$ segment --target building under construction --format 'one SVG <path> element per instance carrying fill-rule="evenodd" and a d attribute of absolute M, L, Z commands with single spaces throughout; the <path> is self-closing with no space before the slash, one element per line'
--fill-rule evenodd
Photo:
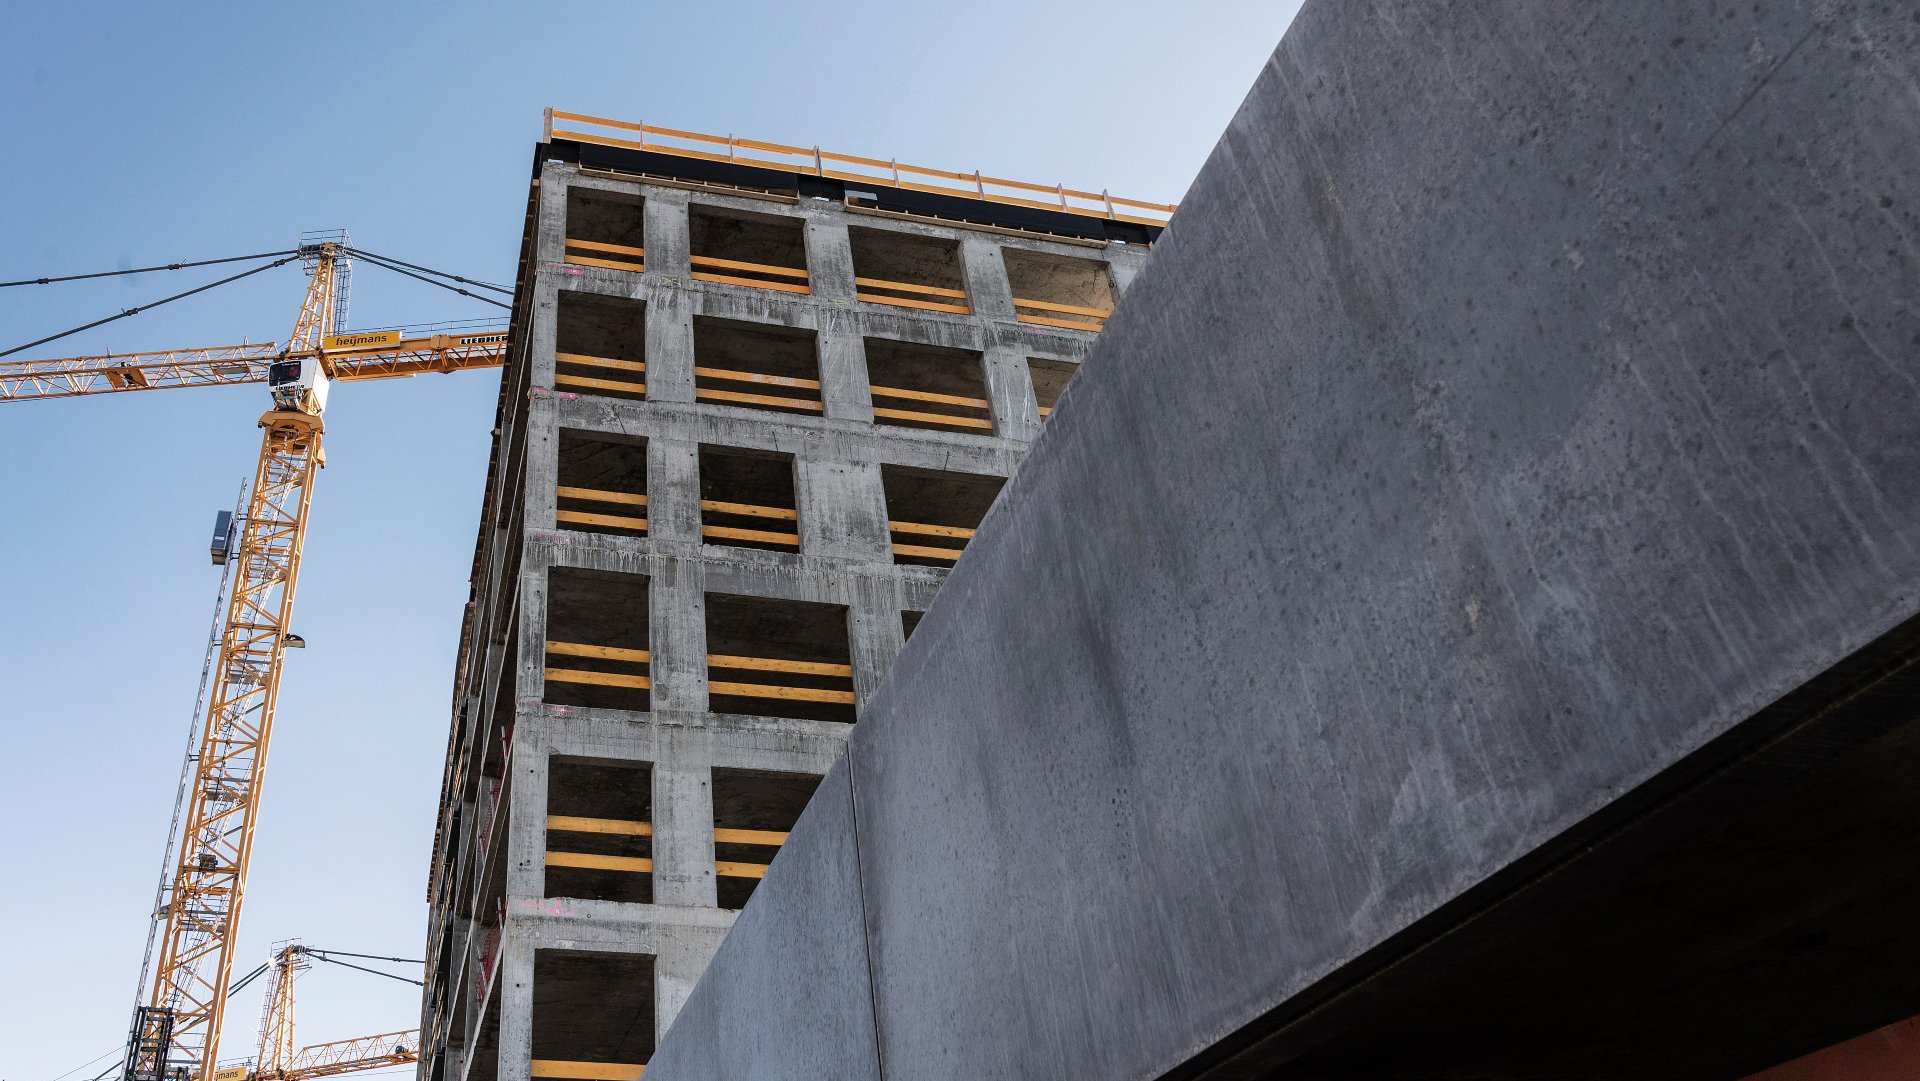
<path fill-rule="evenodd" d="M 789 146 L 551 112 L 535 159 L 514 316 L 466 619 L 433 867 L 421 1072 L 426 1081 L 545 1078 L 632 1081 L 699 978 L 953 564 L 1049 415 L 1173 210 L 1166 205 Z"/>

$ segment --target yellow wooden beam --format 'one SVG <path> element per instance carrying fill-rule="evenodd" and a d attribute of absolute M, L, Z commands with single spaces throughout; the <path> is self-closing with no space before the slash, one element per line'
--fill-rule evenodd
<path fill-rule="evenodd" d="M 709 680 L 709 690 L 711 694 L 778 699 L 852 705 L 856 700 L 854 692 L 815 688 L 793 687 L 714 681 Z"/>
<path fill-rule="evenodd" d="M 757 405 L 804 410 L 811 412 L 825 412 L 822 402 L 703 388 L 696 388 L 696 398 L 715 401 L 736 402 Z"/>
<path fill-rule="evenodd" d="M 1012 300 L 1016 307 L 1026 307 L 1044 311 L 1095 317 L 1103 320 L 1111 315 L 1113 309 L 1102 309 L 1073 305 L 1068 305 L 1016 297 Z"/>
<path fill-rule="evenodd" d="M 556 362 L 563 363 L 643 372 L 647 369 L 644 361 L 639 361 L 600 357 L 591 355 L 561 352 L 556 354 Z"/>
<path fill-rule="evenodd" d="M 966 299 L 967 294 L 964 290 L 920 285 L 875 278 L 855 277 L 856 286 L 863 286 L 928 295 L 960 299 Z"/>
<path fill-rule="evenodd" d="M 564 261 L 570 264 L 637 273 L 643 273 L 645 268 L 643 263 L 619 261 L 575 254 L 568 254 Z"/>
<path fill-rule="evenodd" d="M 535 1059 L 530 1061 L 530 1076 L 537 1078 L 550 1078 L 565 1081 L 639 1081 L 645 1069 L 645 1064 L 635 1064 Z"/>
<path fill-rule="evenodd" d="M 625 516 L 580 512 L 562 509 L 556 511 L 556 521 L 587 525 L 598 525 L 642 531 L 647 531 L 649 527 L 648 519 Z"/>
<path fill-rule="evenodd" d="M 872 394 L 876 396 L 911 400 L 975 408 L 984 410 L 990 408 L 990 402 L 984 399 L 901 388 L 888 387 L 875 385 L 870 387 Z"/>
<path fill-rule="evenodd" d="M 886 418 L 923 424 L 932 423 L 961 427 L 992 430 L 991 420 L 963 416 L 947 415 L 875 406 L 872 411 L 876 418 Z"/>
<path fill-rule="evenodd" d="M 785 520 L 790 521 L 797 521 L 797 510 L 791 509 L 702 499 L 699 504 L 701 509 L 720 513 Z"/>
<path fill-rule="evenodd" d="M 733 877 L 763 879 L 768 869 L 768 865 L 751 863 L 716 861 L 715 866 L 716 875 L 723 877 Z"/>
<path fill-rule="evenodd" d="M 695 280 L 725 284 L 732 284 L 808 295 L 811 291 L 808 286 L 744 278 L 698 271 L 693 271 L 690 276 Z"/>
<path fill-rule="evenodd" d="M 726 843 L 777 846 L 783 845 L 790 835 L 784 832 L 726 828 L 716 827 L 713 832 L 715 843 Z"/>
<path fill-rule="evenodd" d="M 650 689 L 650 678 L 643 675 L 629 675 L 557 668 L 545 668 L 545 679 L 550 682 L 574 683 L 642 689 Z"/>
<path fill-rule="evenodd" d="M 643 494 L 609 491 L 567 486 L 558 486 L 555 493 L 562 498 L 645 506 L 648 502 L 648 497 Z"/>
<path fill-rule="evenodd" d="M 642 247 L 621 245 L 612 243 L 569 238 L 565 240 L 566 247 L 575 247 L 587 250 L 639 256 L 644 256 L 646 250 Z"/>
<path fill-rule="evenodd" d="M 690 259 L 691 265 L 744 271 L 774 276 L 804 280 L 808 279 L 808 271 L 801 269 L 714 257 L 694 255 Z"/>
<path fill-rule="evenodd" d="M 794 388 L 819 390 L 823 384 L 818 380 L 795 377 L 787 377 L 728 369 L 696 366 L 694 370 L 697 377 L 705 377 L 737 382 L 746 382 Z"/>
<path fill-rule="evenodd" d="M 602 855 L 589 853 L 567 852 L 548 850 L 545 855 L 545 865 L 551 867 L 562 867 L 595 870 L 609 870 L 636 873 L 651 873 L 653 869 L 652 858 Z"/>
<path fill-rule="evenodd" d="M 596 645 L 548 640 L 545 644 L 545 652 L 554 654 L 624 661 L 643 664 L 650 662 L 650 651 L 642 649 Z"/>
<path fill-rule="evenodd" d="M 798 535 L 724 526 L 702 525 L 702 536 L 722 539 L 745 540 L 767 543 L 775 543 L 797 547 L 800 543 Z"/>
<path fill-rule="evenodd" d="M 964 315 L 972 314 L 969 306 L 891 297 L 874 293 L 856 292 L 856 300 L 871 303 Z"/>
<path fill-rule="evenodd" d="M 648 822 L 573 816 L 547 815 L 545 828 L 550 832 L 575 832 L 644 837 L 653 835 L 653 825 Z"/>
<path fill-rule="evenodd" d="M 890 531 L 923 535 L 969 539 L 973 537 L 976 531 L 969 528 L 889 520 Z"/>
<path fill-rule="evenodd" d="M 962 550 L 894 543 L 892 547 L 893 552 L 900 555 L 916 556 L 949 560 L 957 560 L 962 554 Z"/>
<path fill-rule="evenodd" d="M 555 376 L 555 386 L 575 386 L 616 391 L 634 394 L 644 395 L 646 391 L 646 384 L 626 381 L 590 378 L 560 373 Z"/>
<path fill-rule="evenodd" d="M 709 667 L 783 672 L 851 678 L 853 673 L 851 665 L 844 664 L 730 655 L 719 655 L 709 654 L 707 658 Z"/>

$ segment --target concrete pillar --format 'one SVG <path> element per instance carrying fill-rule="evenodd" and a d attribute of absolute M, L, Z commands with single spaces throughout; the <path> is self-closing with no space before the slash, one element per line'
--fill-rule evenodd
<path fill-rule="evenodd" d="M 656 956 L 656 1040 L 663 1039 L 716 951 L 716 947 L 689 936 L 668 933 L 662 935 Z"/>
<path fill-rule="evenodd" d="M 509 929 L 509 933 L 503 933 L 495 993 L 500 1001 L 498 1040 L 498 1081 L 530 1081 L 530 1061 L 532 1057 L 534 950 L 530 942 Z"/>
<path fill-rule="evenodd" d="M 983 355 L 983 367 L 995 434 L 1006 439 L 1030 441 L 1038 437 L 1040 424 L 1027 357 L 1020 349 L 1004 346 L 992 346 Z"/>
<path fill-rule="evenodd" d="M 871 423 L 873 419 L 870 383 L 863 339 L 860 335 L 857 322 L 846 313 L 823 310 L 817 342 L 825 417 Z"/>
<path fill-rule="evenodd" d="M 695 347 L 693 321 L 694 295 L 677 288 L 661 288 L 649 291 L 646 309 L 646 338 L 645 345 L 647 398 L 656 401 L 691 402 L 695 401 Z"/>
<path fill-rule="evenodd" d="M 796 460 L 797 491 L 802 554 L 817 557 L 884 561 L 890 557 L 890 542 L 880 470 L 878 464 L 802 458 Z"/>
<path fill-rule="evenodd" d="M 704 575 L 696 563 L 672 559 L 658 564 L 659 572 L 650 580 L 651 676 L 650 701 L 657 720 L 664 724 L 689 724 L 683 714 L 703 712 L 708 708 L 704 586 Z"/>
<path fill-rule="evenodd" d="M 690 222 L 686 196 L 683 192 L 665 188 L 649 188 L 644 197 L 644 214 L 645 266 L 647 274 L 686 280 L 690 273 Z"/>
<path fill-rule="evenodd" d="M 854 687 L 858 705 L 862 707 L 879 686 L 904 644 L 904 634 L 897 593 L 891 583 L 855 578 L 849 606 L 849 642 L 854 672 Z"/>
<path fill-rule="evenodd" d="M 1012 295 L 1000 251 L 1001 245 L 990 237 L 965 231 L 960 237 L 961 255 L 970 305 L 974 314 L 987 319 L 1013 321 L 1015 317 Z"/>
<path fill-rule="evenodd" d="M 647 461 L 648 479 L 648 534 L 659 546 L 671 548 L 696 547 L 701 543 L 700 524 L 700 481 L 697 443 L 653 438 L 648 441 Z"/>
<path fill-rule="evenodd" d="M 541 898 L 545 892 L 546 817 L 548 802 L 549 754 L 540 718 L 524 718 L 515 729 L 516 748 L 509 773 L 506 816 L 503 826 L 507 835 L 496 842 L 507 844 L 505 892 L 507 897 Z"/>
<path fill-rule="evenodd" d="M 823 301 L 851 306 L 855 301 L 855 276 L 847 227 L 844 220 L 810 218 L 805 221 L 805 239 L 809 286 L 813 297 Z"/>
<path fill-rule="evenodd" d="M 717 905 L 712 830 L 711 770 L 706 747 L 706 730 L 664 725 L 659 731 L 658 754 L 653 767 L 653 889 L 655 905 L 713 907 Z"/>

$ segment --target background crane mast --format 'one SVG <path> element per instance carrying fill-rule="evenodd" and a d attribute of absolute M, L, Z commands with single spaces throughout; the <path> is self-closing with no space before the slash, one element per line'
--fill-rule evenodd
<path fill-rule="evenodd" d="M 0 401 L 266 381 L 274 406 L 260 417 L 261 446 L 245 509 L 225 545 L 234 573 L 185 791 L 186 815 L 169 845 L 170 859 L 157 941 L 150 945 L 122 1070 L 123 1081 L 213 1081 L 284 658 L 292 640 L 289 627 L 316 474 L 325 462 L 322 418 L 331 382 L 501 366 L 508 336 L 503 332 L 406 337 L 398 331 L 342 335 L 350 258 L 356 255 L 416 278 L 384 258 L 354 251 L 342 235 L 301 244 L 295 253 L 311 275 L 303 303 L 286 344 L 0 362 Z M 262 1077 L 293 1081 L 382 1065 L 412 1051 L 405 1032 L 291 1051 L 292 978 L 301 954 L 289 953 L 269 995 L 268 1017 L 285 1017 L 270 1048 L 271 1066 Z M 284 988 L 284 1013 L 272 1012 Z"/>

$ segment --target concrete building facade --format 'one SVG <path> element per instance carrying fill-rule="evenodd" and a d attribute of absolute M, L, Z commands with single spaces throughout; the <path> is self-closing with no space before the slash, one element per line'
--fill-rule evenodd
<path fill-rule="evenodd" d="M 549 136 L 536 156 L 515 313 L 462 648 L 430 892 L 422 1081 L 525 1081 L 533 1077 L 621 1080 L 636 1077 L 704 969 L 1005 479 L 1011 475 L 1160 229 L 1107 208 L 1106 217 L 1015 200 L 835 179 L 816 152 L 812 171 L 733 163 L 640 144 Z"/>

